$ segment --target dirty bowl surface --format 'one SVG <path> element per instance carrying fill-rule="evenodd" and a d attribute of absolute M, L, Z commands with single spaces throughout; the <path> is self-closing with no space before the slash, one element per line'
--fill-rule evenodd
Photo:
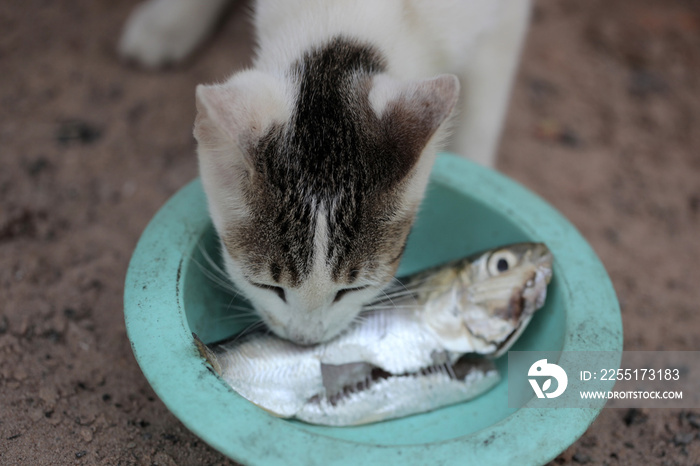
<path fill-rule="evenodd" d="M 157 395 L 182 423 L 214 448 L 244 464 L 420 464 L 544 464 L 582 435 L 601 409 L 571 408 L 565 409 L 509 408 L 505 357 L 497 361 L 504 379 L 492 390 L 474 400 L 427 413 L 366 426 L 340 428 L 315 426 L 275 417 L 239 396 L 205 366 L 193 343 L 192 331 L 207 343 L 229 337 L 249 325 L 235 316 L 236 300 L 209 277 L 207 256 L 218 260 L 218 241 L 208 216 L 200 181 L 195 180 L 177 193 L 159 211 L 143 233 L 131 260 L 125 286 L 125 314 L 127 331 L 137 361 Z M 592 249 L 567 220 L 540 198 L 508 178 L 458 157 L 443 153 L 436 162 L 430 184 L 399 271 L 400 275 L 486 249 L 520 241 L 546 242 L 554 256 L 554 275 L 545 307 L 539 311 L 512 350 L 527 351 L 621 351 L 622 329 L 618 303 L 606 272 Z"/>

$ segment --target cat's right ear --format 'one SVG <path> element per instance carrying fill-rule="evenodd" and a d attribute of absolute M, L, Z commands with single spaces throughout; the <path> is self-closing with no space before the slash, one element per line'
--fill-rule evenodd
<path fill-rule="evenodd" d="M 228 81 L 222 84 L 197 86 L 196 93 L 197 116 L 195 121 L 194 134 L 200 148 L 200 159 L 204 156 L 206 160 L 218 165 L 218 169 L 225 170 L 227 166 L 236 165 L 236 161 L 245 163 L 246 169 L 252 169 L 253 163 L 250 159 L 252 150 L 260 139 L 276 123 L 284 123 L 289 117 L 290 112 L 283 81 L 269 74 L 253 70 L 239 72 Z"/>

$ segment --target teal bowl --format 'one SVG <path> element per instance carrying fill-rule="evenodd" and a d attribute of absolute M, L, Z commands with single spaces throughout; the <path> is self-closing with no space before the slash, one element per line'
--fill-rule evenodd
<path fill-rule="evenodd" d="M 188 428 L 221 453 L 243 464 L 461 464 L 546 464 L 583 434 L 602 408 L 545 409 L 528 407 L 509 408 L 507 376 L 492 390 L 474 400 L 427 413 L 360 427 L 323 427 L 277 418 L 245 400 L 206 367 L 193 342 L 192 331 L 207 343 L 233 335 L 247 325 L 231 315 L 235 300 L 212 281 L 208 258 L 218 258 L 218 240 L 207 213 L 206 201 L 199 180 L 195 180 L 175 194 L 157 213 L 144 232 L 131 259 L 125 286 L 125 315 L 127 331 L 136 359 L 151 386 L 168 408 Z M 520 241 L 546 242 L 554 256 L 554 276 L 545 306 L 535 316 L 513 350 L 526 351 L 622 351 L 622 326 L 618 303 L 610 281 L 599 259 L 574 227 L 545 201 L 508 178 L 459 157 L 443 154 L 437 158 L 428 190 L 399 270 L 400 275 L 489 248 Z M 506 360 L 497 362 L 505 375 Z"/>

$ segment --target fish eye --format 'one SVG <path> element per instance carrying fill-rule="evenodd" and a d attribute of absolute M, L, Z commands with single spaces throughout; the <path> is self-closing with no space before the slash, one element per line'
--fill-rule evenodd
<path fill-rule="evenodd" d="M 271 291 L 277 294 L 277 295 L 282 301 L 286 303 L 286 297 L 284 289 L 282 287 L 278 286 L 264 284 L 252 282 L 249 282 L 253 285 L 259 288 Z"/>
<path fill-rule="evenodd" d="M 338 291 L 335 296 L 333 302 L 334 303 L 338 302 L 341 299 L 348 293 L 362 290 L 366 289 L 370 285 L 366 285 L 364 286 L 348 288 L 345 288 Z"/>
<path fill-rule="evenodd" d="M 494 252 L 488 260 L 487 267 L 488 271 L 491 276 L 495 276 L 508 271 L 517 265 L 518 259 L 510 250 L 501 250 Z"/>

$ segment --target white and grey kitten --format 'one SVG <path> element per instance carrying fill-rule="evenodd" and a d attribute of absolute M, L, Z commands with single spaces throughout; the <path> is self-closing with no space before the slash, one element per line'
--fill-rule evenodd
<path fill-rule="evenodd" d="M 453 126 L 455 150 L 484 164 L 492 164 L 529 10 L 528 0 L 258 0 L 253 8 L 258 48 L 252 69 L 237 72 L 222 84 L 197 86 L 197 115 L 194 132 L 198 145 L 200 171 L 213 223 L 222 241 L 224 265 L 233 282 L 245 293 L 269 328 L 280 336 L 306 345 L 330 339 L 357 317 L 363 305 L 378 296 L 395 274 L 438 148 L 444 141 L 449 118 L 460 99 L 461 124 Z M 184 56 L 202 37 L 225 2 L 221 0 L 150 0 L 131 17 L 121 42 L 122 53 L 152 65 Z M 180 31 L 176 45 L 167 41 L 173 31 Z"/>

